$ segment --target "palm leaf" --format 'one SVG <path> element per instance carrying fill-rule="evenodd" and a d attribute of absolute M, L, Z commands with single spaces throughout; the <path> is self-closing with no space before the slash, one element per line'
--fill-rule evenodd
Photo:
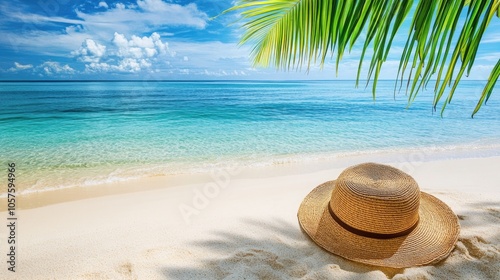
<path fill-rule="evenodd" d="M 396 35 L 404 31 L 400 30 L 403 22 L 414 7 L 410 28 L 407 32 L 407 40 L 401 56 L 396 81 L 395 92 L 399 80 L 401 89 L 403 80 L 407 79 L 408 107 L 412 103 L 421 89 L 426 87 L 429 82 L 434 82 L 434 94 L 433 106 L 435 110 L 447 91 L 446 100 L 442 103 L 441 114 L 451 101 L 454 93 L 463 75 L 470 75 L 482 37 L 494 16 L 500 17 L 500 0 L 439 0 L 433 1 L 421 0 L 414 6 L 412 1 L 382 0 L 241 0 L 226 12 L 237 10 L 241 12 L 242 28 L 246 30 L 239 43 L 253 45 L 251 53 L 254 66 L 273 67 L 286 70 L 309 68 L 318 61 L 322 67 L 329 53 L 336 58 L 336 72 L 346 50 L 350 51 L 357 41 L 362 41 L 362 48 L 355 85 L 358 86 L 364 61 L 367 56 L 371 56 L 368 67 L 367 84 L 373 80 L 372 91 L 375 99 L 377 83 L 382 66 L 386 60 Z M 473 114 L 473 116 L 488 99 L 499 76 L 500 68 L 497 63 L 491 74 Z"/>

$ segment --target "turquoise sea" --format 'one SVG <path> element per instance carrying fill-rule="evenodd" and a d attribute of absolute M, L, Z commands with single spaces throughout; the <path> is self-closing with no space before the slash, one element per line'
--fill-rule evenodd
<path fill-rule="evenodd" d="M 15 162 L 21 183 L 18 188 L 26 192 L 90 185 L 145 176 L 203 172 L 215 167 L 233 163 L 249 166 L 259 166 L 337 157 L 348 155 L 410 149 L 462 150 L 489 149 L 494 153 L 500 146 L 500 87 L 496 87 L 490 100 L 472 120 L 470 116 L 485 81 L 463 81 L 443 116 L 431 108 L 432 90 L 421 92 L 408 110 L 404 91 L 394 96 L 394 81 L 379 81 L 376 102 L 372 99 L 371 88 L 354 89 L 354 81 L 257 82 L 241 81 L 177 82 L 128 81 L 124 82 L 0 82 L 1 109 L 0 114 L 0 161 L 4 166 L 0 174 L 4 179 L 8 162 Z"/>

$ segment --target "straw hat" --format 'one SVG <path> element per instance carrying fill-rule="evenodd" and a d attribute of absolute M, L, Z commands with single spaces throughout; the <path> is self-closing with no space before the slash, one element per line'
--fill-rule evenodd
<path fill-rule="evenodd" d="M 440 261 L 449 255 L 458 239 L 459 225 L 457 217 L 447 205 L 433 196 L 420 191 L 418 185 L 411 176 L 393 167 L 372 163 L 365 163 L 348 168 L 341 173 L 337 180 L 326 182 L 317 187 L 308 194 L 300 206 L 298 213 L 298 219 L 301 227 L 316 244 L 328 251 L 347 259 L 372 265 L 397 268 L 424 265 Z"/>

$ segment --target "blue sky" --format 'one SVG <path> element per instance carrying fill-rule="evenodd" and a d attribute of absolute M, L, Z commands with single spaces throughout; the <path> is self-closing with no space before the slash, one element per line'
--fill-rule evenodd
<path fill-rule="evenodd" d="M 250 46 L 237 46 L 242 32 L 236 25 L 229 25 L 238 18 L 237 12 L 210 19 L 234 4 L 231 0 L 212 1 L 208 0 L 192 1 L 145 0 L 93 1 L 59 0 L 21 1 L 12 0 L 0 2 L 0 79 L 163 79 L 354 79 L 360 46 L 354 48 L 341 62 L 340 71 L 336 78 L 333 60 L 327 62 L 323 70 L 314 65 L 309 72 L 303 71 L 282 72 L 271 69 L 253 68 L 249 58 Z M 470 79 L 486 79 L 493 66 L 500 57 L 500 19 L 494 18 L 481 46 Z M 382 69 L 381 79 L 392 79 L 396 73 L 400 53 L 404 44 L 404 38 L 395 39 L 393 51 Z"/>

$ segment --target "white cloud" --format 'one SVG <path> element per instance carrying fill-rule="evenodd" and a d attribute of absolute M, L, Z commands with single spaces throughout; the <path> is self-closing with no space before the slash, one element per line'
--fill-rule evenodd
<path fill-rule="evenodd" d="M 53 32 L 35 29 L 21 34 L 17 34 L 6 32 L 0 36 L 0 43 L 10 47 L 10 48 L 16 52 L 25 52 L 50 56 L 63 57 L 67 57 L 70 52 L 81 46 L 81 42 L 90 37 L 84 33 L 79 32 L 77 27 L 67 27 L 62 33 L 54 34 Z"/>
<path fill-rule="evenodd" d="M 169 51 L 168 44 L 162 42 L 159 34 L 155 32 L 149 37 L 145 36 L 139 37 L 133 34 L 130 40 L 126 39 L 125 35 L 115 32 L 114 34 L 113 43 L 118 49 L 117 55 L 121 57 L 132 57 L 137 58 L 148 57 L 152 57 L 158 54 L 162 55 L 167 54 L 175 55 Z"/>
<path fill-rule="evenodd" d="M 55 23 L 78 24 L 85 24 L 85 22 L 81 20 L 75 19 L 70 19 L 62 17 L 56 16 L 44 16 L 44 15 L 28 13 L 13 12 L 8 14 L 9 18 L 15 20 L 25 23 L 43 24 L 46 23 Z"/>
<path fill-rule="evenodd" d="M 72 55 L 78 57 L 80 61 L 87 62 L 95 62 L 95 63 L 99 62 L 101 58 L 105 55 L 106 51 L 106 46 L 100 44 L 91 39 L 86 39 L 82 44 L 81 48 L 79 50 L 71 52 Z"/>
<path fill-rule="evenodd" d="M 32 64 L 28 64 L 24 65 L 17 62 L 14 62 L 15 67 L 12 67 L 8 69 L 8 71 L 13 72 L 21 71 L 23 70 L 32 69 L 33 67 L 33 65 Z"/>
<path fill-rule="evenodd" d="M 15 67 L 18 69 L 23 70 L 33 68 L 33 65 L 31 64 L 23 65 L 17 62 L 15 62 Z"/>
<path fill-rule="evenodd" d="M 497 61 L 500 57 L 500 52 L 491 52 L 487 53 L 478 55 L 476 59 L 478 60 Z M 500 40 L 499 41 L 500 43 Z"/>
<path fill-rule="evenodd" d="M 52 76 L 56 74 L 60 76 L 71 75 L 76 73 L 75 69 L 66 64 L 62 65 L 58 62 L 51 61 L 47 61 L 35 67 L 31 64 L 27 64 L 25 65 L 14 61 L 14 67 L 9 68 L 7 71 L 8 72 L 28 71 L 28 73 L 41 75 L 42 76 Z"/>
<path fill-rule="evenodd" d="M 108 72 L 112 70 L 112 66 L 107 63 L 92 62 L 90 63 L 85 65 L 85 68 L 86 72 Z"/>
<path fill-rule="evenodd" d="M 61 65 L 59 62 L 47 61 L 38 66 L 36 70 L 40 71 L 43 74 L 50 76 L 56 74 L 73 74 L 76 72 L 73 68 L 66 64 L 67 65 Z"/>
<path fill-rule="evenodd" d="M 490 33 L 483 39 L 481 43 L 496 43 L 500 42 L 500 34 L 496 33 Z"/>
<path fill-rule="evenodd" d="M 227 71 L 219 69 L 220 70 L 213 71 L 206 69 L 205 69 L 197 74 L 209 77 L 218 77 L 237 76 L 247 76 L 246 72 L 245 72 L 241 70 L 237 70 Z"/>
<path fill-rule="evenodd" d="M 148 36 L 141 37 L 133 35 L 129 39 L 123 34 L 115 32 L 113 38 L 107 47 L 91 39 L 86 39 L 79 50 L 71 52 L 77 59 L 85 63 L 85 68 L 87 72 L 121 72 L 136 73 L 145 70 L 150 70 L 154 63 L 158 64 L 158 58 L 165 58 L 160 60 L 160 64 L 166 60 L 166 57 L 175 55 L 169 49 L 167 43 L 162 41 L 160 35 L 156 32 Z"/>
<path fill-rule="evenodd" d="M 108 9 L 109 7 L 107 3 L 103 1 L 101 1 L 100 3 L 99 1 L 98 7 L 100 7 Z"/>
<path fill-rule="evenodd" d="M 136 73 L 142 71 L 151 67 L 152 63 L 145 59 L 126 58 L 121 60 L 118 64 L 112 64 L 105 62 L 97 63 L 99 62 L 93 62 L 85 65 L 86 72 L 113 72 L 132 73 Z"/>
<path fill-rule="evenodd" d="M 137 5 L 144 11 L 156 15 L 161 15 L 161 17 L 164 17 L 163 21 L 170 25 L 190 25 L 199 28 L 205 28 L 208 18 L 208 16 L 203 12 L 199 11 L 195 3 L 190 3 L 184 6 L 178 4 L 168 3 L 164 2 L 160 0 L 138 0 Z"/>
<path fill-rule="evenodd" d="M 119 62 L 121 63 L 117 66 L 117 69 L 121 72 L 138 72 L 142 70 L 143 68 L 147 68 L 151 67 L 151 63 L 148 61 L 144 59 L 126 58 Z"/>
<path fill-rule="evenodd" d="M 136 5 L 126 5 L 118 2 L 115 7 L 102 12 L 92 13 L 87 13 L 77 10 L 76 14 L 83 22 L 86 29 L 97 32 L 96 27 L 101 31 L 105 31 L 109 34 L 111 30 L 130 35 L 145 32 L 150 32 L 161 26 L 184 26 L 202 29 L 206 27 L 208 19 L 207 14 L 199 10 L 195 4 L 182 5 L 164 2 L 160 0 L 139 0 Z"/>
<path fill-rule="evenodd" d="M 116 9 L 121 10 L 125 10 L 126 8 L 126 6 L 122 3 L 116 3 L 115 5 Z"/>
<path fill-rule="evenodd" d="M 196 4 L 182 5 L 164 2 L 160 0 L 139 0 L 132 4 L 126 5 L 122 3 L 118 3 L 113 6 L 103 1 L 98 2 L 100 9 L 89 12 L 74 10 L 79 18 L 71 18 L 59 16 L 49 16 L 40 14 L 24 12 L 12 5 L 4 5 L 2 14 L 7 16 L 2 21 L 16 22 L 19 26 L 23 26 L 22 32 L 5 30 L 0 38 L 0 44 L 11 47 L 14 51 L 27 51 L 39 54 L 55 56 L 66 56 L 72 51 L 81 46 L 81 42 L 89 38 L 95 41 L 107 41 L 116 32 L 129 36 L 136 34 L 152 33 L 159 29 L 170 26 L 202 29 L 206 27 L 208 20 L 208 15 L 197 8 Z M 160 34 L 172 36 L 174 33 L 164 32 Z M 64 25 L 60 30 L 53 28 L 59 25 Z M 105 5 L 109 6 L 106 10 L 102 10 Z M 50 30 L 44 27 L 51 26 Z"/>

